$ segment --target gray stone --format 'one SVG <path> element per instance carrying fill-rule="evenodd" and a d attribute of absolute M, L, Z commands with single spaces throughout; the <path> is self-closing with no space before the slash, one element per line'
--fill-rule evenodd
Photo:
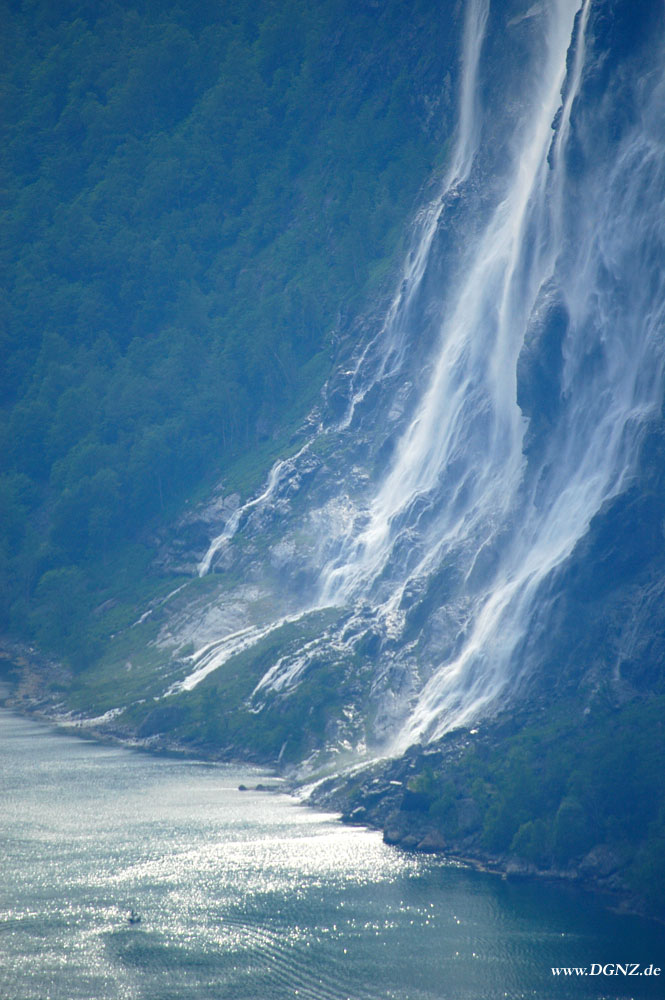
<path fill-rule="evenodd" d="M 417 846 L 418 850 L 429 853 L 432 853 L 444 850 L 446 846 L 445 840 L 440 832 L 436 830 L 430 830 L 420 841 Z"/>
<path fill-rule="evenodd" d="M 457 814 L 457 822 L 459 831 L 462 835 L 467 834 L 479 828 L 482 823 L 482 813 L 477 803 L 471 798 L 463 798 L 458 801 L 456 806 Z"/>
<path fill-rule="evenodd" d="M 584 858 L 579 866 L 581 874 L 589 876 L 605 878 L 615 872 L 621 865 L 620 859 L 615 851 L 606 844 L 599 844 L 594 846 Z"/>

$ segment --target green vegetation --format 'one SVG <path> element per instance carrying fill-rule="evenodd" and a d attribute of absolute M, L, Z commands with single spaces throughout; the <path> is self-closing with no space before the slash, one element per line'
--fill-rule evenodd
<path fill-rule="evenodd" d="M 315 638 L 334 618 L 337 612 L 330 610 L 311 613 L 297 622 L 284 624 L 255 644 L 252 648 L 236 654 L 215 670 L 190 692 L 178 693 L 151 703 L 151 695 L 163 693 L 165 682 L 181 678 L 193 668 L 175 660 L 176 675 L 165 678 L 163 667 L 154 677 L 159 679 L 153 691 L 150 686 L 150 650 L 133 659 L 134 677 L 131 672 L 122 685 L 129 698 L 142 693 L 144 698 L 133 702 L 121 718 L 121 723 L 128 726 L 142 738 L 157 737 L 175 742 L 197 754 L 253 759 L 273 763 L 280 754 L 284 762 L 299 762 L 320 743 L 328 723 L 334 724 L 339 718 L 345 695 L 343 672 L 339 663 L 314 663 L 309 667 L 307 683 L 285 694 L 271 692 L 266 694 L 266 703 L 259 712 L 248 702 L 256 684 L 280 656 L 296 655 L 305 643 Z M 78 677 L 73 704 L 96 705 L 99 711 L 114 705 L 119 665 L 108 662 L 105 668 L 88 671 Z M 139 685 L 132 687 L 136 677 Z"/>
<path fill-rule="evenodd" d="M 154 643 L 181 578 L 161 579 L 151 572 L 150 529 L 175 517 L 187 497 L 200 497 L 220 475 L 241 494 L 256 486 L 273 460 L 299 446 L 293 433 L 330 371 L 336 333 L 350 337 L 356 313 L 385 290 L 421 187 L 441 166 L 448 136 L 457 4 L 422 0 L 206 0 L 188 4 L 150 0 L 0 0 L 3 32 L 0 213 L 2 393 L 0 411 L 0 626 L 64 657 L 78 671 L 67 693 L 69 708 L 101 713 L 126 701 L 122 723 L 145 737 L 168 734 L 197 753 L 247 750 L 263 760 L 301 760 L 340 719 L 347 704 L 361 705 L 373 657 L 370 647 L 341 662 L 312 663 L 305 683 L 287 698 L 276 692 L 258 713 L 246 701 L 265 670 L 319 633 L 328 621 L 322 613 L 283 627 L 215 671 L 192 692 L 153 701 L 189 669 L 184 647 L 172 657 Z M 424 770 L 410 785 L 411 801 L 452 841 L 474 837 L 486 852 L 514 856 L 543 869 L 575 866 L 595 848 L 603 847 L 655 910 L 665 881 L 664 698 L 653 698 L 579 717 L 559 715 L 496 739 L 473 741 L 452 767 Z M 657 504 L 654 516 L 633 516 L 650 548 L 663 514 Z M 637 528 L 626 551 L 629 561 L 642 558 Z M 221 584 L 191 580 L 188 596 Z M 149 619 L 136 621 L 150 598 L 155 609 Z M 331 442 L 322 436 L 315 447 L 324 456 Z"/>
<path fill-rule="evenodd" d="M 114 593 L 128 606 L 137 587 L 121 567 L 147 563 L 139 543 L 149 523 L 172 516 L 187 495 L 258 445 L 266 448 L 300 418 L 329 371 L 332 333 L 378 290 L 392 263 L 419 190 L 444 153 L 452 30 L 451 15 L 430 0 L 367 2 L 344 0 L 230 0 L 185 5 L 147 0 L 42 0 L 20 5 L 3 0 L 1 257 L 6 289 L 0 313 L 0 343 L 4 362 L 0 416 L 0 627 L 30 637 L 78 665 L 99 655 L 100 630 L 91 612 Z"/>
<path fill-rule="evenodd" d="M 409 783 L 411 791 L 422 796 L 423 805 L 447 839 L 453 841 L 472 832 L 489 853 L 515 856 L 542 869 L 574 867 L 599 845 L 654 912 L 664 917 L 662 887 L 665 882 L 665 789 L 661 775 L 665 756 L 665 697 L 625 704 L 622 708 L 596 708 L 588 716 L 553 715 L 547 723 L 530 724 L 516 734 L 471 744 L 456 764 L 438 772 L 427 768 Z M 465 828 L 464 818 L 471 813 L 476 824 Z"/>

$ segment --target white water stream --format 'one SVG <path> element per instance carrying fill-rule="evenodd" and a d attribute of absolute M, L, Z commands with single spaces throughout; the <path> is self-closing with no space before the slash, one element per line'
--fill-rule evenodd
<path fill-rule="evenodd" d="M 511 77 L 489 81 L 483 63 L 492 11 L 488 0 L 468 0 L 463 36 L 456 139 L 438 197 L 420 214 L 399 285 L 380 330 L 360 353 L 351 371 L 347 411 L 335 429 L 342 440 L 367 431 L 369 393 L 395 394 L 416 383 L 418 391 L 399 428 L 389 464 L 361 496 L 344 488 L 307 516 L 322 536 L 315 555 L 302 556 L 319 567 L 316 587 L 287 616 L 243 629 L 199 650 L 192 658 L 196 669 L 175 689 L 189 689 L 230 656 L 316 607 L 347 608 L 358 630 L 369 617 L 387 639 L 403 645 L 403 663 L 416 654 L 406 637 L 409 611 L 442 572 L 454 572 L 457 582 L 447 605 L 448 632 L 438 651 L 430 643 L 421 685 L 403 711 L 392 745 L 394 752 L 476 718 L 516 688 L 532 664 L 520 653 L 548 584 L 564 564 L 600 509 L 629 483 L 644 427 L 661 409 L 664 317 L 662 196 L 665 189 L 665 142 L 662 58 L 630 86 L 618 79 L 595 107 L 586 107 L 582 89 L 603 62 L 587 38 L 593 22 L 593 0 L 553 0 L 525 11 L 500 28 L 529 58 L 510 68 Z M 313 654 L 327 645 L 343 651 L 347 639 L 331 630 L 293 655 L 282 656 L 257 686 L 257 692 L 284 690 L 302 679 Z M 309 447 L 273 468 L 264 493 L 241 508 L 212 543 L 199 569 L 203 575 L 254 508 L 270 503 Z M 435 327 L 434 350 L 419 360 L 415 333 L 424 320 Z M 611 121 L 631 95 L 641 112 L 612 133 Z M 444 282 L 434 280 L 444 253 L 455 257 Z M 375 438 L 395 431 L 376 416 Z M 542 358 L 535 376 L 528 363 L 541 352 Z"/>

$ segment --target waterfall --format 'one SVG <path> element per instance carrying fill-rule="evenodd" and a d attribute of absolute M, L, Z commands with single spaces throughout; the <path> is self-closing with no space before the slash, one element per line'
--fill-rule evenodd
<path fill-rule="evenodd" d="M 438 194 L 419 214 L 401 277 L 383 322 L 347 371 L 348 395 L 344 416 L 318 431 L 337 441 L 320 479 L 325 482 L 283 530 L 295 538 L 305 519 L 316 539 L 294 557 L 291 569 L 306 563 L 313 580 L 307 600 L 295 596 L 284 617 L 236 632 L 244 650 L 250 640 L 317 609 L 340 608 L 339 622 L 277 660 L 255 688 L 257 711 L 268 693 L 299 685 L 320 658 L 350 656 L 362 635 L 379 634 L 374 687 L 387 693 L 395 674 L 410 677 L 408 694 L 392 712 L 391 750 L 395 752 L 478 718 L 516 692 L 533 666 L 525 652 L 528 635 L 546 619 L 547 592 L 595 517 L 631 480 L 645 426 L 661 411 L 663 378 L 665 133 L 662 47 L 653 42 L 636 76 L 603 77 L 606 60 L 594 15 L 607 5 L 589 0 L 552 0 L 512 14 L 484 0 L 468 0 L 463 31 L 456 134 Z M 296 456 L 274 467 L 265 491 L 243 507 L 211 545 L 199 571 L 208 572 L 219 549 L 291 482 L 310 443 Z M 195 654 L 201 676 L 235 648 L 233 635 Z M 355 443 L 362 438 L 370 458 L 358 458 Z M 492 49 L 493 31 L 502 35 Z"/>

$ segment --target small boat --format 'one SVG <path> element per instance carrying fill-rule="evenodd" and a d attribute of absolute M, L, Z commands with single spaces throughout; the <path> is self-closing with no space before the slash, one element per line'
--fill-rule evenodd
<path fill-rule="evenodd" d="M 128 923 L 133 925 L 141 923 L 141 915 L 137 913 L 133 908 L 129 913 L 128 918 Z"/>

